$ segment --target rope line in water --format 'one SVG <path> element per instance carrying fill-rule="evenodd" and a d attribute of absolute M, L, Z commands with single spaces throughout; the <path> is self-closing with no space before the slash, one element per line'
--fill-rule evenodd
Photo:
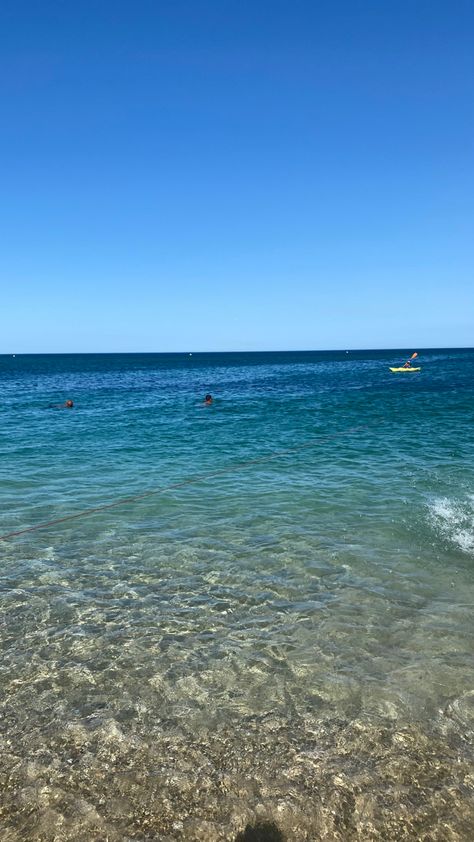
<path fill-rule="evenodd" d="M 366 429 L 369 425 L 361 425 L 341 432 L 316 438 L 301 445 L 272 453 L 264 456 L 231 465 L 221 469 L 197 476 L 159 488 L 150 489 L 142 493 L 87 509 L 45 522 L 0 535 L 0 542 L 28 533 L 33 532 L 80 518 L 90 516 L 94 514 L 134 502 L 156 494 L 161 494 L 187 486 L 195 484 L 258 464 L 262 464 L 289 454 L 294 453 L 313 446 L 318 442 L 327 441 Z"/>

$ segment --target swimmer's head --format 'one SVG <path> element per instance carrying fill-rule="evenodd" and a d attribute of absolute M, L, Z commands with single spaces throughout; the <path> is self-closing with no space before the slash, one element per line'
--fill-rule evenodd
<path fill-rule="evenodd" d="M 73 408 L 73 401 L 69 399 L 65 401 L 65 407 L 69 408 Z"/>
<path fill-rule="evenodd" d="M 212 395 L 208 393 L 205 397 L 205 403 L 209 404 L 212 403 L 213 397 L 212 399 Z"/>

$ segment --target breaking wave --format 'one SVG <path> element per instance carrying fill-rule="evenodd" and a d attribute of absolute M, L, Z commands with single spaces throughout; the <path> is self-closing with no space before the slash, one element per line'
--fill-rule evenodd
<path fill-rule="evenodd" d="M 474 495 L 472 494 L 461 500 L 455 500 L 444 497 L 433 500 L 429 506 L 432 525 L 441 536 L 451 544 L 464 552 L 474 555 Z"/>

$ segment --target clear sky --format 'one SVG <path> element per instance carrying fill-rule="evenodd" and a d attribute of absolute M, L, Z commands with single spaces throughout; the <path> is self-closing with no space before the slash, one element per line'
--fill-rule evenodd
<path fill-rule="evenodd" d="M 470 0 L 120 0 L 2 0 L 0 11 L 0 217 L 0 352 L 264 350 L 474 345 L 474 3 Z"/>

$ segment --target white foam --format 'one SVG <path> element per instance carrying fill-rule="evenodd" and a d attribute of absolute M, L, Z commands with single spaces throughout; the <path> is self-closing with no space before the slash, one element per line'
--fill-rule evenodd
<path fill-rule="evenodd" d="M 431 521 L 434 527 L 443 537 L 463 551 L 474 555 L 474 495 L 468 495 L 462 500 L 455 500 L 444 497 L 433 500 L 429 507 Z"/>

